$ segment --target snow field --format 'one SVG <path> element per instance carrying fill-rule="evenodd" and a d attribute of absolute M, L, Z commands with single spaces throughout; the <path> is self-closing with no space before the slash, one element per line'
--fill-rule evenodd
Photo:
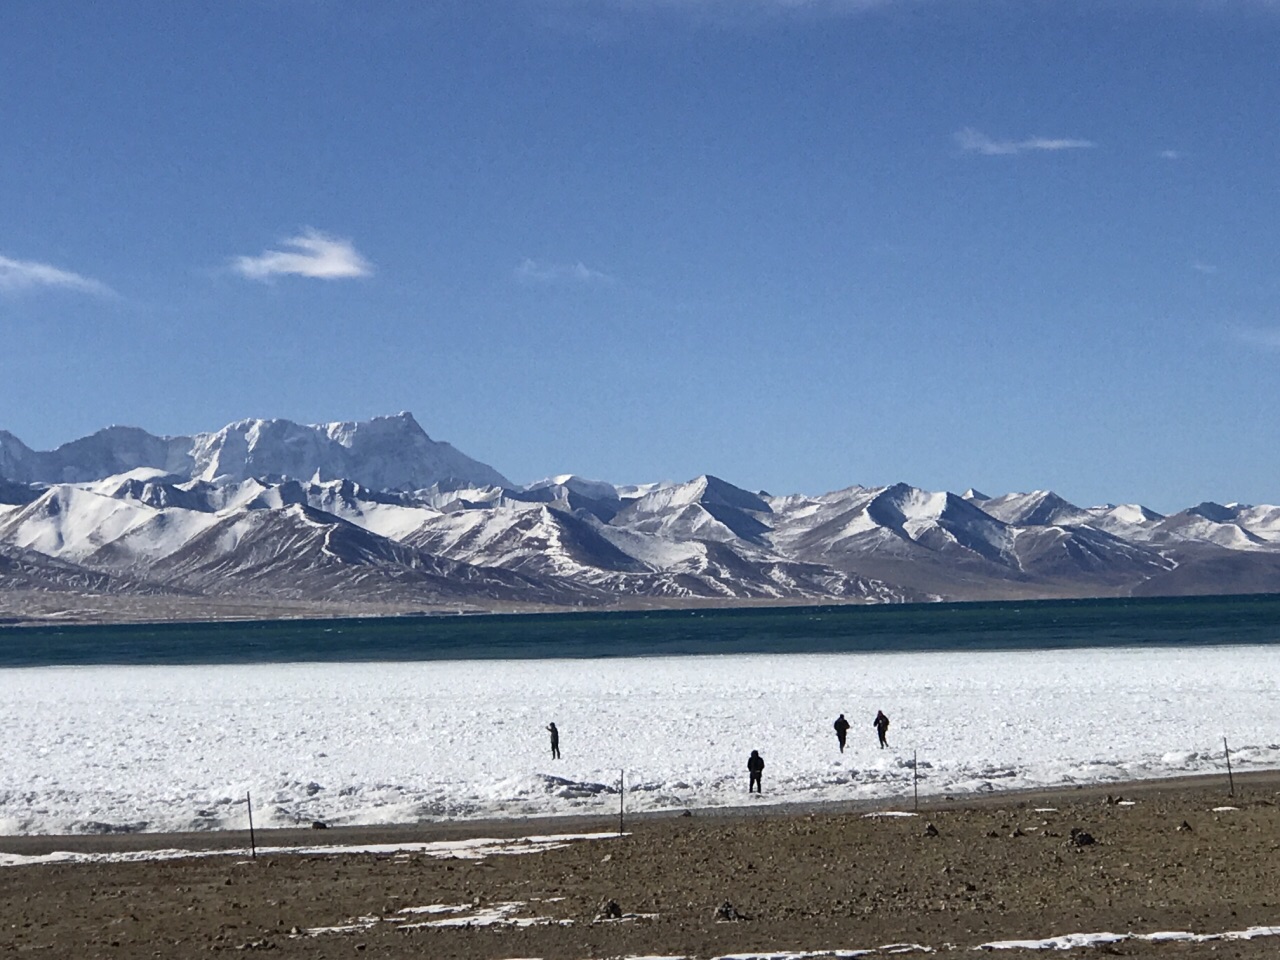
<path fill-rule="evenodd" d="M 0 834 L 241 828 L 247 825 L 245 794 L 252 793 L 256 826 L 409 822 L 424 819 L 616 812 L 619 772 L 625 770 L 630 811 L 856 799 L 910 799 L 912 750 L 918 750 L 921 795 L 1117 780 L 1224 770 L 1223 736 L 1229 737 L 1235 770 L 1280 766 L 1279 651 L 1267 646 L 1240 646 L 1184 650 L 1102 649 L 1076 651 L 732 656 L 539 661 L 240 665 L 185 667 L 55 667 L 0 670 L 0 733 L 7 751 L 0 773 Z M 764 796 L 747 796 L 745 763 L 752 748 L 765 757 Z M 892 717 L 888 750 L 877 750 L 871 720 L 878 708 Z M 831 724 L 842 711 L 853 725 L 846 754 L 839 754 Z M 561 732 L 562 761 L 551 761 L 545 725 L 554 719 Z"/>

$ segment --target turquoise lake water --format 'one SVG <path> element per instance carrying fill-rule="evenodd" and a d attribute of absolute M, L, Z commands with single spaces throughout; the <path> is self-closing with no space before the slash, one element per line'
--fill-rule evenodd
<path fill-rule="evenodd" d="M 1033 649 L 1132 646 L 1190 646 L 1280 643 L 1280 595 L 863 606 L 828 606 L 677 611 L 507 615 L 110 626 L 0 627 L 0 667 L 90 664 L 168 664 L 574 658 L 762 653 Z"/>

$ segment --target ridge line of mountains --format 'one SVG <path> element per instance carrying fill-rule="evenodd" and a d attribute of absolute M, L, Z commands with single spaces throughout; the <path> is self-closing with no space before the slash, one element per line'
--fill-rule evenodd
<path fill-rule="evenodd" d="M 902 483 L 884 487 L 852 487 L 816 496 L 755 494 L 708 474 L 686 482 L 621 486 L 564 475 L 519 487 L 490 467 L 427 435 L 410 413 L 359 421 L 304 426 L 287 420 L 244 420 L 194 436 L 158 437 L 134 427 L 112 427 L 41 453 L 0 429 L 0 621 L 162 619 L 630 607 L 763 602 L 894 602 L 1280 592 L 1280 507 L 1203 503 L 1166 517 L 1139 505 L 1077 507 L 1048 490 L 1000 495 L 925 491 Z"/>

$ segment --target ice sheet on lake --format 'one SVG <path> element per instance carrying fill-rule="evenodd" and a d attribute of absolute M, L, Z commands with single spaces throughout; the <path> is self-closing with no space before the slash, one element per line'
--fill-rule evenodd
<path fill-rule="evenodd" d="M 1227 735 L 1235 769 L 1280 767 L 1280 649 L 1260 646 L 1189 649 L 743 656 L 587 660 L 150 667 L 55 667 L 0 670 L 0 733 L 7 751 L 0 773 L 0 834 L 245 828 L 250 790 L 257 826 L 371 824 L 435 819 L 617 813 L 619 770 L 626 770 L 626 807 L 633 811 L 852 799 L 910 802 L 915 750 L 922 796 L 1225 770 L 1222 736 Z M 755 748 L 765 757 L 764 795 L 747 795 L 746 757 Z M 878 750 L 871 721 L 879 708 L 892 717 L 888 750 Z M 842 712 L 853 722 L 848 750 L 839 753 L 831 723 Z M 556 721 L 564 759 L 551 760 L 545 725 Z"/>

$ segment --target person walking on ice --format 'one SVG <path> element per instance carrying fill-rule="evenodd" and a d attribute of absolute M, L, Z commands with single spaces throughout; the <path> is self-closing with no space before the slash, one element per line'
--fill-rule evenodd
<path fill-rule="evenodd" d="M 886 736 L 890 723 L 889 719 L 882 711 L 878 711 L 873 724 L 877 732 L 879 741 L 879 747 L 883 749 L 888 747 Z"/>
<path fill-rule="evenodd" d="M 550 738 L 551 754 L 553 759 L 560 759 L 559 734 L 556 724 L 552 721 L 546 728 L 550 734 Z"/>
<path fill-rule="evenodd" d="M 748 760 L 747 767 L 749 774 L 749 793 L 753 792 L 762 792 L 761 780 L 764 767 L 764 762 L 757 750 L 752 750 L 751 754 Z"/>
<path fill-rule="evenodd" d="M 834 723 L 834 727 L 837 736 L 840 752 L 843 753 L 846 745 L 847 733 L 850 727 L 850 724 L 842 713 L 840 714 Z"/>

